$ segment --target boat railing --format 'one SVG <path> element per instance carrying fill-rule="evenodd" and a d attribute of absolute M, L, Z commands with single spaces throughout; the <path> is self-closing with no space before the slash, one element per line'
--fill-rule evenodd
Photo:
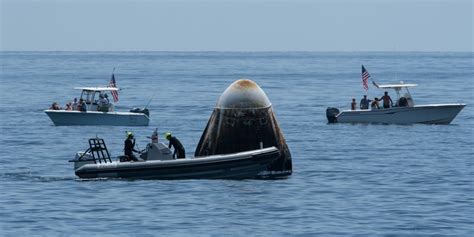
<path fill-rule="evenodd" d="M 110 154 L 103 139 L 101 138 L 92 138 L 90 139 L 89 140 L 89 147 L 88 152 L 90 152 L 94 161 L 96 164 L 98 160 L 99 163 L 105 163 L 112 162 L 111 157 L 110 159 Z"/>

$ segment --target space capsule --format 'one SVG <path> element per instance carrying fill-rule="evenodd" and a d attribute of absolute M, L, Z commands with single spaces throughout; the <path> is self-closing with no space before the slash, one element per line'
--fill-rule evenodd
<path fill-rule="evenodd" d="M 262 174 L 262 176 L 282 176 L 291 175 L 292 171 L 292 160 L 290 152 L 276 118 L 272 108 L 272 104 L 262 89 L 253 81 L 246 79 L 240 79 L 231 84 L 223 93 L 219 98 L 195 151 L 195 157 L 214 155 L 220 155 L 265 148 L 275 146 L 279 151 L 278 155 Z"/>

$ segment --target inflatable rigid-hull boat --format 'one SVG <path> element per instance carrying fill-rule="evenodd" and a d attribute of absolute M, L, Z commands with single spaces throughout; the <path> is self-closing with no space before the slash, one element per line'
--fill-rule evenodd
<path fill-rule="evenodd" d="M 187 159 L 148 160 L 138 161 L 113 161 L 110 159 L 94 159 L 88 155 L 86 159 L 78 158 L 70 161 L 75 163 L 75 174 L 81 178 L 121 178 L 144 179 L 239 179 L 266 178 L 268 167 L 281 156 L 278 149 L 274 147 L 267 148 L 224 155 L 217 155 Z"/>

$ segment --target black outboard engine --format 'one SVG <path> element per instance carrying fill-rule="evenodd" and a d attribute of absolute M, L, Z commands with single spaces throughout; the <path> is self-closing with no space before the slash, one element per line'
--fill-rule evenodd
<path fill-rule="evenodd" d="M 341 112 L 336 108 L 332 107 L 328 107 L 326 111 L 326 115 L 329 123 L 337 123 L 337 118 L 336 116 Z"/>
<path fill-rule="evenodd" d="M 134 108 L 130 110 L 130 112 L 135 113 L 142 113 L 148 116 L 149 118 L 150 114 L 149 116 L 149 110 L 146 108 L 142 109 L 138 108 Z"/>

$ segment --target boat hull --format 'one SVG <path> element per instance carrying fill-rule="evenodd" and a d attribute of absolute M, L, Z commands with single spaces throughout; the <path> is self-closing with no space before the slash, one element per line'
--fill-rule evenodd
<path fill-rule="evenodd" d="M 343 111 L 336 116 L 336 122 L 341 123 L 373 123 L 396 124 L 411 124 L 415 123 L 434 124 L 449 124 L 465 106 L 465 104 L 436 104 L 434 105 L 422 105 L 411 107 L 394 107 L 386 109 L 370 110 L 365 110 Z"/>
<path fill-rule="evenodd" d="M 85 112 L 75 111 L 53 110 L 45 110 L 45 112 L 56 126 L 86 125 L 98 125 L 121 126 L 148 126 L 150 119 L 147 115 L 142 113 L 122 112 L 107 112 L 91 111 Z"/>
<path fill-rule="evenodd" d="M 274 147 L 263 149 L 226 155 L 220 155 L 201 158 L 171 160 L 169 161 L 152 161 L 130 162 L 117 162 L 97 164 L 87 164 L 76 169 L 75 174 L 81 178 L 116 178 L 139 179 L 241 179 L 262 178 L 269 175 L 264 173 L 272 163 L 274 161 L 279 158 L 280 154 L 279 150 Z"/>

